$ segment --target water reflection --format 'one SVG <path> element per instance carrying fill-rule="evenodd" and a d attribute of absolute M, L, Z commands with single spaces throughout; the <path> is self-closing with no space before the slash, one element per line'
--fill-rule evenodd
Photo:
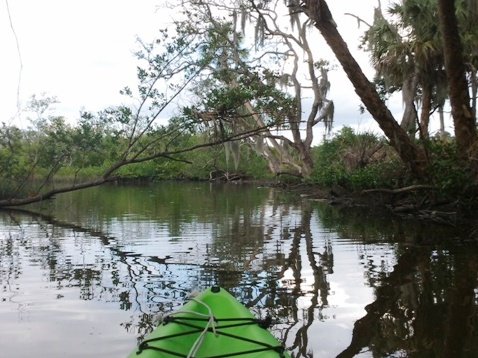
<path fill-rule="evenodd" d="M 215 284 L 223 285 L 259 316 L 271 315 L 275 322 L 274 333 L 284 341 L 296 357 L 449 357 L 478 355 L 478 281 L 478 247 L 472 242 L 444 240 L 456 236 L 455 230 L 388 218 L 361 210 L 348 212 L 266 188 L 171 184 L 159 186 L 133 187 L 105 187 L 59 197 L 42 215 L 13 211 L 0 213 L 1 304 L 0 343 L 7 354 L 25 356 L 30 350 L 40 356 L 60 357 L 72 345 L 88 346 L 67 356 L 92 356 L 108 345 L 102 356 L 125 356 L 136 342 L 153 328 L 155 315 L 176 309 L 190 292 Z M 56 333 L 55 349 L 43 344 L 44 335 L 30 335 L 32 329 Z M 20 338 L 29 335 L 28 343 Z"/>

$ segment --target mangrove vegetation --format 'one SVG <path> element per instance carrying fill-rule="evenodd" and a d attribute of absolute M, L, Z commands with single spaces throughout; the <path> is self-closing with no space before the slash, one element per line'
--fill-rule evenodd
<path fill-rule="evenodd" d="M 385 203 L 396 212 L 414 210 L 455 215 L 469 211 L 477 202 L 477 165 L 478 147 L 476 131 L 478 1 L 401 0 L 384 9 L 379 1 L 371 24 L 351 14 L 363 30 L 362 47 L 369 55 L 376 75 L 371 80 L 366 77 L 342 37 L 325 0 L 215 0 L 211 1 L 183 0 L 174 5 L 177 16 L 173 27 L 160 29 L 158 38 L 150 44 L 138 39 L 137 88 L 123 87 L 124 103 L 93 113 L 84 109 L 76 120 L 53 113 L 56 97 L 34 94 L 25 109 L 29 125 L 21 127 L 3 122 L 0 132 L 0 207 L 18 206 L 46 200 L 65 192 L 124 180 L 257 180 L 315 186 L 331 201 L 351 195 Z M 335 103 L 329 96 L 330 83 L 328 75 L 336 59 L 343 69 L 363 104 L 384 134 L 360 133 L 346 126 L 332 133 Z M 387 106 L 387 97 L 400 91 L 404 105 L 403 118 L 396 118 Z M 324 38 L 337 59 L 319 58 L 318 37 Z M 430 116 L 438 112 L 442 124 L 439 134 L 429 135 Z M 444 123 L 447 111 L 451 111 L 453 133 L 446 133 Z M 317 139 L 318 127 L 327 135 Z"/>

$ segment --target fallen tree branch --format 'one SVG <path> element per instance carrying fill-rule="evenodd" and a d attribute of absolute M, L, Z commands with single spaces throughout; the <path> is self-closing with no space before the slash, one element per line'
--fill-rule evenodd
<path fill-rule="evenodd" d="M 393 194 L 397 194 L 410 191 L 417 190 L 422 190 L 433 189 L 433 186 L 429 185 L 421 185 L 417 184 L 419 185 L 412 185 L 407 187 L 396 189 L 373 189 L 363 190 L 362 193 L 372 193 L 377 192 Z"/>

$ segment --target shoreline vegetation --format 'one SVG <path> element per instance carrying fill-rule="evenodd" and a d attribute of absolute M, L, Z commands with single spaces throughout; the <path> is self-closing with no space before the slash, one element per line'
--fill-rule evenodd
<path fill-rule="evenodd" d="M 296 2 L 286 5 L 279 1 L 251 2 L 247 5 L 198 3 L 174 7 L 179 16 L 149 44 L 138 38 L 138 50 L 133 53 L 138 60 L 136 88 L 124 87 L 120 93 L 126 101 L 95 113 L 82 110 L 75 124 L 62 116 L 51 114 L 58 99 L 44 95 L 31 97 L 23 111 L 30 125 L 24 129 L 2 122 L 0 133 L 0 208 L 15 207 L 46 201 L 64 193 L 120 181 L 202 180 L 240 182 L 260 179 L 295 190 L 306 190 L 302 194 L 337 205 L 376 206 L 400 215 L 408 215 L 456 226 L 473 217 L 478 201 L 478 137 L 477 126 L 478 71 L 476 9 L 467 2 L 433 1 L 418 5 L 413 1 L 402 1 L 385 10 L 379 7 L 374 10 L 374 20 L 362 34 L 360 47 L 368 53 L 375 73 L 372 80 L 368 79 L 341 35 L 325 0 Z M 327 59 L 317 58 L 313 44 L 318 35 L 323 37 L 360 99 L 359 111 L 367 111 L 384 134 L 358 133 L 348 126 L 332 134 L 335 108 L 341 105 L 328 97 L 331 85 L 328 74 L 336 66 Z M 393 93 L 401 93 L 404 107 L 402 119 L 395 118 L 387 102 Z M 433 114 L 439 115 L 440 131 L 434 135 L 429 126 Z M 288 13 L 292 26 L 275 21 L 276 15 Z M 246 38 L 252 29 L 256 33 L 254 52 Z M 453 123 L 451 133 L 446 132 L 445 117 L 450 112 Z M 323 143 L 315 146 L 318 126 L 323 126 Z M 224 11 L 232 15 L 224 18 L 213 15 Z M 177 105 L 174 115 L 168 110 Z M 354 117 L 340 119 L 350 122 Z"/>
<path fill-rule="evenodd" d="M 167 181 L 208 181 L 216 183 L 252 184 L 256 185 L 278 187 L 311 200 L 321 201 L 331 205 L 347 207 L 365 207 L 369 210 L 384 210 L 400 216 L 412 216 L 419 219 L 457 227 L 474 225 L 474 209 L 478 206 L 477 185 L 473 178 L 475 174 L 463 165 L 452 139 L 432 139 L 426 142 L 428 157 L 426 180 L 417 180 L 383 138 L 371 133 L 355 133 L 351 128 L 345 127 L 332 138 L 313 148 L 313 170 L 309 178 L 305 179 L 286 174 L 272 175 L 265 159 L 247 147 L 241 147 L 236 161 L 232 164 L 223 145 L 213 146 L 189 152 L 176 160 L 161 158 L 120 168 L 115 175 L 102 184 L 143 184 Z M 84 182 L 94 182 L 110 164 L 98 160 L 97 165 L 83 166 L 74 164 L 62 167 L 50 177 L 47 168 L 37 166 L 23 183 L 20 191 L 13 185 L 19 182 L 4 177 L 0 186 L 0 200 L 6 200 L 14 194 L 18 197 L 28 198 L 30 190 L 36 190 L 37 195 L 63 187 L 81 186 Z M 66 191 L 58 191 L 53 197 Z"/>

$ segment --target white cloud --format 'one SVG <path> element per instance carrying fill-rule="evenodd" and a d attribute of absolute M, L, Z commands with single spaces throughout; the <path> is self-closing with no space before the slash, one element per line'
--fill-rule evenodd
<path fill-rule="evenodd" d="M 157 7 L 165 1 L 100 0 L 65 1 L 61 0 L 19 0 L 8 2 L 12 21 L 19 43 L 23 65 L 20 87 L 20 99 L 24 105 L 30 95 L 45 92 L 51 96 L 56 96 L 61 103 L 56 106 L 58 113 L 74 120 L 82 107 L 91 110 L 99 110 L 109 105 L 122 102 L 118 91 L 126 85 L 134 85 L 137 62 L 132 54 L 136 46 L 135 40 L 137 36 L 150 40 L 157 34 L 158 29 L 170 22 L 170 17 L 164 8 L 157 12 Z M 20 66 L 15 40 L 6 9 L 6 3 L 1 3 L 0 45 L 4 54 L 0 68 L 0 93 L 2 100 L 0 111 L 0 121 L 8 122 L 13 118 L 18 121 L 16 96 Z M 375 0 L 357 1 L 328 1 L 329 5 L 341 33 L 359 62 L 371 75 L 367 55 L 357 50 L 358 40 L 365 28 L 358 28 L 356 19 L 343 13 L 353 13 L 371 22 Z M 340 67 L 331 74 L 332 85 L 330 96 L 336 103 L 336 125 L 366 123 L 370 117 L 359 113 L 360 100 Z M 315 39 L 326 55 L 336 62 L 317 30 Z"/>
<path fill-rule="evenodd" d="M 21 75 L 20 89 L 21 101 L 25 102 L 31 94 L 47 93 L 58 98 L 62 104 L 57 106 L 58 113 L 76 117 L 81 107 L 97 110 L 122 100 L 117 92 L 123 87 L 135 83 L 136 67 L 137 63 L 132 53 L 136 46 L 136 36 L 149 39 L 154 37 L 162 23 L 166 23 L 171 20 L 164 12 L 156 13 L 157 3 L 153 1 L 115 1 L 109 0 L 95 1 L 91 0 L 75 1 L 49 0 L 38 1 L 26 0 L 9 3 L 12 24 L 18 39 L 23 67 Z M 9 24 L 5 2 L 0 12 L 3 16 L 0 29 L 0 46 L 5 57 L 2 63 L 0 75 L 2 79 L 0 90 L 3 105 L 0 111 L 0 121 L 8 121 L 16 115 L 17 105 L 16 95 L 20 68 L 20 60 L 16 49 L 15 36 Z"/>

